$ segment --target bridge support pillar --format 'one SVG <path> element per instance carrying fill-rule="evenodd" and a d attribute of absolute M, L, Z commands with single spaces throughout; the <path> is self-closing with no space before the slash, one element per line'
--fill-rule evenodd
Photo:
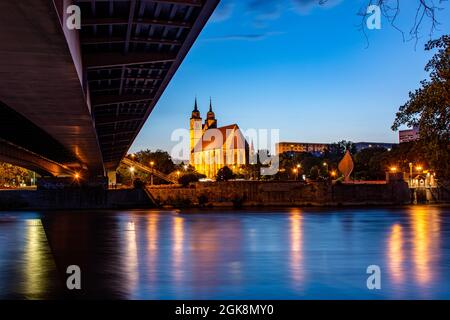
<path fill-rule="evenodd" d="M 108 185 L 111 186 L 116 185 L 117 181 L 116 176 L 116 172 L 115 170 L 113 171 L 108 171 L 107 173 L 108 181 Z"/>

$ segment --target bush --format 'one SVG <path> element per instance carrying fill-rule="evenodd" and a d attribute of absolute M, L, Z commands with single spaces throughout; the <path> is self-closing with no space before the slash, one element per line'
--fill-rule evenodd
<path fill-rule="evenodd" d="M 140 178 L 135 178 L 137 179 L 134 179 L 133 183 L 133 187 L 136 189 L 141 189 L 143 188 L 145 184 Z"/>
<path fill-rule="evenodd" d="M 200 176 L 194 173 L 188 173 L 186 174 L 185 174 L 178 179 L 178 183 L 182 185 L 183 187 L 187 187 L 190 183 L 197 182 L 198 182 Z"/>
<path fill-rule="evenodd" d="M 310 177 L 312 180 L 316 180 L 319 176 L 320 173 L 319 168 L 318 166 L 313 166 L 310 171 Z"/>
<path fill-rule="evenodd" d="M 216 177 L 217 182 L 218 181 L 227 181 L 233 178 L 234 176 L 234 175 L 232 171 L 229 167 L 225 166 L 218 170 Z"/>

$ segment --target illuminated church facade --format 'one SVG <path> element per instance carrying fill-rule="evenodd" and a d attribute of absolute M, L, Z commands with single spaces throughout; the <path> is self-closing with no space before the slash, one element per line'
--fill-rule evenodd
<path fill-rule="evenodd" d="M 225 166 L 227 166 L 237 174 L 240 167 L 248 163 L 249 153 L 249 146 L 238 125 L 235 124 L 219 127 L 212 108 L 212 103 L 210 99 L 209 112 L 208 110 L 204 124 L 197 104 L 197 98 L 190 119 L 190 164 L 195 167 L 196 171 L 205 175 L 209 178 L 215 178 L 219 169 Z"/>

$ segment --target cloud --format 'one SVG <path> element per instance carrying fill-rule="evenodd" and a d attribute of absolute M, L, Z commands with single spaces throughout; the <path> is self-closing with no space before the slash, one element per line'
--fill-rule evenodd
<path fill-rule="evenodd" d="M 215 11 L 211 19 L 212 22 L 220 22 L 228 20 L 232 15 L 234 10 L 235 4 L 232 0 L 225 0 L 219 3 L 219 5 Z"/>
<path fill-rule="evenodd" d="M 301 14 L 306 14 L 310 13 L 313 9 L 318 8 L 330 8 L 335 6 L 339 4 L 343 0 L 291 0 L 293 4 L 295 11 Z"/>
<path fill-rule="evenodd" d="M 335 6 L 344 0 L 222 0 L 215 12 L 212 18 L 212 22 L 220 22 L 225 21 L 231 18 L 235 12 L 239 11 L 245 15 L 250 16 L 250 20 L 254 22 L 255 26 L 260 27 L 265 27 L 267 21 L 279 19 L 285 11 L 293 10 L 295 12 L 302 15 L 309 14 L 314 8 L 330 8 Z"/>
<path fill-rule="evenodd" d="M 263 40 L 269 37 L 277 35 L 284 34 L 281 32 L 268 32 L 264 33 L 244 34 L 235 34 L 220 36 L 206 39 L 203 41 L 256 41 Z"/>

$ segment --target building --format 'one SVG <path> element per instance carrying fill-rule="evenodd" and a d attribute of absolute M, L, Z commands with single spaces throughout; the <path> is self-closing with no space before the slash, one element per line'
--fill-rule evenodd
<path fill-rule="evenodd" d="M 412 129 L 400 130 L 399 133 L 399 143 L 403 143 L 408 142 L 415 141 L 419 139 L 419 128 L 418 126 L 414 126 Z"/>
<path fill-rule="evenodd" d="M 358 152 L 364 149 L 371 148 L 383 148 L 389 150 L 390 150 L 396 145 L 398 144 L 394 143 L 390 143 L 372 142 L 358 142 L 354 143 L 354 145 L 357 153 Z"/>
<path fill-rule="evenodd" d="M 328 145 L 329 144 L 321 143 L 314 143 L 294 142 L 280 142 L 276 144 L 276 154 L 279 155 L 283 153 L 295 153 L 308 152 L 319 155 L 323 153 L 327 149 Z"/>
<path fill-rule="evenodd" d="M 277 155 L 284 153 L 291 153 L 291 154 L 304 152 L 308 152 L 318 156 L 322 155 L 327 149 L 330 144 L 324 143 L 316 143 L 294 142 L 281 142 L 276 144 L 276 151 Z M 393 143 L 368 142 L 358 142 L 354 144 L 356 152 L 369 148 L 384 148 L 388 150 L 392 149 L 393 146 L 397 144 Z"/>
<path fill-rule="evenodd" d="M 227 166 L 235 172 L 239 171 L 239 167 L 248 163 L 249 153 L 249 146 L 237 124 L 233 124 L 221 127 L 217 127 L 217 120 L 212 109 L 212 104 L 211 99 L 208 112 L 204 124 L 202 121 L 196 99 L 194 109 L 192 112 L 190 120 L 190 164 L 195 168 L 197 172 L 204 174 L 209 178 L 214 178 L 220 168 Z"/>

